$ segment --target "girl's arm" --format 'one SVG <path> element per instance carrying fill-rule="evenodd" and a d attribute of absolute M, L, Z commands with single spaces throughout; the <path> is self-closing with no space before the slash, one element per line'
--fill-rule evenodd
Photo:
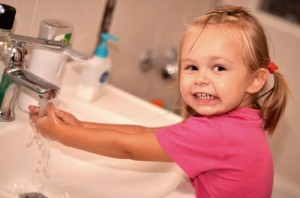
<path fill-rule="evenodd" d="M 155 128 L 149 128 L 140 126 L 126 125 L 99 124 L 79 121 L 72 115 L 57 109 L 51 104 L 47 108 L 47 115 L 43 117 L 39 117 L 37 116 L 35 107 L 30 107 L 31 115 L 31 119 L 43 136 L 60 142 L 65 145 L 110 157 L 131 159 L 135 160 L 158 161 L 171 161 L 167 154 L 163 151 L 158 142 L 155 135 Z"/>
<path fill-rule="evenodd" d="M 91 122 L 81 121 L 80 121 L 73 115 L 65 111 L 55 108 L 54 110 L 55 114 L 63 120 L 64 120 L 64 122 L 70 125 L 83 127 L 86 128 L 91 128 L 108 129 L 115 130 L 131 134 L 138 133 L 142 133 L 158 129 L 159 128 L 146 128 L 141 126 L 135 125 L 108 124 Z M 34 111 L 37 110 L 36 107 L 31 107 L 33 112 Z"/>
<path fill-rule="evenodd" d="M 159 127 L 155 128 L 145 127 L 138 125 L 134 125 L 116 124 L 109 124 L 99 123 L 87 122 L 83 122 L 82 125 L 84 128 L 88 128 L 103 129 L 114 130 L 122 132 L 129 134 L 133 134 L 142 133 L 152 132 L 158 129 L 159 129 Z"/>
<path fill-rule="evenodd" d="M 170 159 L 162 149 L 159 144 L 157 140 L 154 132 L 146 128 L 142 133 L 139 129 L 139 133 L 124 133 L 122 129 L 120 130 L 105 129 L 99 128 L 95 129 L 87 128 L 79 128 L 64 124 L 61 124 L 58 128 L 57 133 L 60 134 L 56 136 L 58 141 L 65 145 L 106 156 L 116 158 L 120 158 L 137 160 L 154 161 L 171 161 Z"/>

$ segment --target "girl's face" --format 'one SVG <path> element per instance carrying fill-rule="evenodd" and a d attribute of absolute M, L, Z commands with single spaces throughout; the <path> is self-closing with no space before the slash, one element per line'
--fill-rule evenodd
<path fill-rule="evenodd" d="M 184 102 L 201 115 L 209 116 L 214 115 L 219 115 L 230 111 L 237 107 L 244 106 L 250 106 L 251 102 L 247 90 L 251 82 L 251 75 L 243 61 L 242 50 L 240 43 L 218 26 L 211 25 L 207 25 L 198 38 L 200 29 L 195 29 L 188 32 L 183 40 L 181 52 L 180 85 L 180 89 Z"/>

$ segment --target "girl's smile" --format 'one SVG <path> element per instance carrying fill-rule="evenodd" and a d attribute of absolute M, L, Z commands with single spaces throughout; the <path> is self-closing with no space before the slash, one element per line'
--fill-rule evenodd
<path fill-rule="evenodd" d="M 183 41 L 182 45 L 180 77 L 180 88 L 184 101 L 199 114 L 208 116 L 213 115 L 217 115 L 228 112 L 240 106 L 249 106 L 250 101 L 249 100 L 248 88 L 251 83 L 251 74 L 248 70 L 242 58 L 242 52 L 240 44 L 227 32 L 221 26 L 207 25 L 201 33 L 199 37 L 198 36 L 201 29 L 193 29 L 187 33 Z"/>
<path fill-rule="evenodd" d="M 209 94 L 205 93 L 197 93 L 194 95 L 202 100 L 214 100 L 217 98 Z"/>
<path fill-rule="evenodd" d="M 201 92 L 197 92 L 193 94 L 195 97 L 195 101 L 196 99 L 199 103 L 206 104 L 213 104 L 218 102 L 218 97 L 212 95 L 207 93 Z"/>

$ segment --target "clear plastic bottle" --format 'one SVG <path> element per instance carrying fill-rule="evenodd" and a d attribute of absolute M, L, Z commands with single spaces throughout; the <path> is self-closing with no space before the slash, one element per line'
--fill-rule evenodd
<path fill-rule="evenodd" d="M 85 101 L 90 102 L 94 100 L 101 92 L 106 84 L 107 84 L 111 69 L 111 61 L 108 55 L 107 43 L 108 39 L 112 39 L 114 42 L 119 40 L 115 37 L 106 33 L 101 33 L 102 40 L 101 44 L 97 48 L 95 54 L 92 58 L 86 61 L 83 70 L 77 93 L 77 97 Z"/>
<path fill-rule="evenodd" d="M 10 40 L 9 34 L 13 26 L 16 10 L 15 8 L 9 5 L 4 4 L 0 3 L 0 106 L 1 106 L 4 94 L 7 87 L 6 85 L 8 80 L 4 74 L 5 69 L 8 65 L 11 57 L 12 47 L 11 38 Z"/>

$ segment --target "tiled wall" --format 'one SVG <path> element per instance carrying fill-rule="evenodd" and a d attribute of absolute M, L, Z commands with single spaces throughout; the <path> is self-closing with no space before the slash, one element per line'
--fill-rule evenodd
<path fill-rule="evenodd" d="M 176 99 L 178 95 L 174 86 L 175 82 L 162 81 L 161 74 L 159 68 L 154 68 L 147 72 L 142 72 L 140 68 L 139 63 L 142 54 L 148 49 L 153 49 L 157 52 L 159 56 L 163 56 L 166 50 L 172 47 L 177 47 L 182 34 L 185 29 L 186 24 L 191 22 L 192 19 L 208 10 L 210 5 L 209 1 L 189 0 L 185 2 L 178 0 L 163 0 L 165 1 L 155 0 L 150 1 L 144 0 L 128 0 L 124 1 L 118 1 L 118 3 L 111 30 L 115 34 L 120 37 L 120 42 L 117 50 L 112 53 L 114 71 L 112 78 L 112 82 L 118 86 L 146 99 L 149 100 L 157 98 L 172 104 Z"/>
<path fill-rule="evenodd" d="M 113 73 L 111 76 L 111 83 L 134 94 L 149 100 L 154 99 L 160 99 L 169 104 L 174 102 L 178 95 L 176 89 L 172 86 L 175 82 L 167 82 L 162 80 L 160 71 L 157 67 L 146 73 L 141 71 L 139 65 L 139 61 L 143 53 L 148 49 L 152 49 L 162 56 L 170 47 L 177 47 L 182 33 L 185 29 L 185 25 L 190 22 L 195 17 L 208 11 L 211 4 L 211 0 L 198 1 L 200 0 L 190 0 L 186 1 L 176 0 L 118 0 L 116 6 L 112 23 L 110 29 L 112 34 L 116 35 L 120 39 L 120 43 L 109 43 L 110 53 L 113 63 Z M 73 35 L 71 41 L 73 48 L 89 55 L 93 54 L 96 45 L 98 32 L 103 14 L 106 2 L 105 0 L 25 0 L 4 0 L 1 2 L 15 6 L 17 10 L 17 14 L 14 29 L 14 33 L 33 36 L 37 36 L 39 28 L 40 21 L 46 18 L 57 18 L 65 20 L 73 24 L 74 28 Z"/>
<path fill-rule="evenodd" d="M 31 36 L 37 36 L 38 34 L 40 21 L 46 18 L 55 18 L 64 20 L 69 22 L 74 25 L 73 37 L 71 38 L 73 48 L 91 55 L 95 46 L 95 42 L 97 39 L 97 35 L 101 18 L 103 13 L 106 1 L 104 0 L 91 0 L 87 1 L 83 0 L 14 0 L 2 0 L 1 3 L 5 3 L 13 6 L 17 9 L 17 13 L 15 22 L 14 27 L 14 33 L 19 34 Z"/>

